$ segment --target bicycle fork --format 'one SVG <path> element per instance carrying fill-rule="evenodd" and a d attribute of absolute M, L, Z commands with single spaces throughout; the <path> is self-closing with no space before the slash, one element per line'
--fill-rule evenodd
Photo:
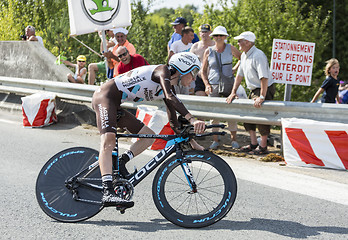
<path fill-rule="evenodd" d="M 177 148 L 176 152 L 176 156 L 180 163 L 181 167 L 182 168 L 187 181 L 188 181 L 189 187 L 190 185 L 191 191 L 188 193 L 196 193 L 197 191 L 197 186 L 196 184 L 189 165 L 187 161 L 184 161 L 183 156 L 182 150 L 179 148 Z"/>

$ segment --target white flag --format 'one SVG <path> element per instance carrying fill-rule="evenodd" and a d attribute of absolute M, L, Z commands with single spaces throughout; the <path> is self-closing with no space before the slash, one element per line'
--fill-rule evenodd
<path fill-rule="evenodd" d="M 126 27 L 131 25 L 131 13 L 130 0 L 68 0 L 69 11 L 70 29 L 71 35 L 80 35 L 102 30 L 106 30 L 119 27 Z"/>

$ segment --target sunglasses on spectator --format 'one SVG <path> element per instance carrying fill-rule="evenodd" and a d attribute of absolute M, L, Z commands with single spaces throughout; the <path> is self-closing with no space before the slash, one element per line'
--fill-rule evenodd
<path fill-rule="evenodd" d="M 227 35 L 225 35 L 213 35 L 213 37 L 223 37 Z"/>
<path fill-rule="evenodd" d="M 84 62 L 86 61 L 82 61 L 78 60 L 78 62 Z"/>
<path fill-rule="evenodd" d="M 127 56 L 128 52 L 126 52 L 124 53 L 116 56 L 119 58 L 123 58 L 121 57 Z"/>

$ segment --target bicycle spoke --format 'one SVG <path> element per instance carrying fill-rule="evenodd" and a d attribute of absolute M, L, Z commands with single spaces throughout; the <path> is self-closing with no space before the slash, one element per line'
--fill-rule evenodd
<path fill-rule="evenodd" d="M 212 170 L 213 168 L 214 167 L 210 167 L 209 171 L 207 171 L 207 172 L 203 178 L 201 179 L 199 183 L 196 184 L 199 185 L 202 183 Z"/>
<path fill-rule="evenodd" d="M 209 187 L 210 188 L 205 187 L 199 187 L 199 191 L 197 192 L 201 192 L 203 190 L 211 192 L 211 193 L 220 194 L 220 192 L 214 191 L 210 189 L 211 188 L 217 189 L 215 188 L 224 186 L 224 184 L 220 184 L 222 185 L 210 186 Z"/>
<path fill-rule="evenodd" d="M 187 182 L 185 178 L 183 181 L 183 178 L 179 176 L 174 172 L 171 173 L 179 180 L 183 183 L 187 185 Z M 181 169 L 177 171 L 183 172 L 183 170 Z"/>
<path fill-rule="evenodd" d="M 178 210 L 186 201 L 190 196 L 189 194 L 183 201 L 182 199 L 182 203 L 174 210 Z"/>
<path fill-rule="evenodd" d="M 177 211 L 181 212 L 186 215 L 204 214 L 212 210 L 221 200 L 223 196 L 223 189 L 224 185 L 219 178 L 221 176 L 213 172 L 214 168 L 210 166 L 207 171 L 204 162 L 200 162 L 200 165 L 194 164 L 190 164 L 190 169 L 195 179 L 198 180 L 199 178 L 198 193 L 192 193 L 187 196 L 185 194 L 189 194 L 191 189 L 187 188 L 187 183 L 178 175 L 177 171 L 181 172 L 183 170 L 178 166 L 175 170 L 171 172 L 171 178 L 166 181 L 166 192 L 167 200 L 173 204 L 173 208 Z M 214 184 L 209 186 L 209 183 Z M 199 179 L 201 175 L 202 179 Z"/>
<path fill-rule="evenodd" d="M 220 176 L 216 174 L 216 175 L 210 178 L 203 180 L 202 181 L 198 183 L 200 185 L 207 182 L 215 179 L 216 178 L 222 177 Z"/>

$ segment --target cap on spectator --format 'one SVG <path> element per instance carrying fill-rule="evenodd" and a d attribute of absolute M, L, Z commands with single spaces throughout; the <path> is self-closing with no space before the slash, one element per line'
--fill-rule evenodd
<path fill-rule="evenodd" d="M 211 26 L 208 24 L 203 24 L 199 27 L 199 31 L 202 32 L 207 32 L 211 31 Z"/>
<path fill-rule="evenodd" d="M 86 57 L 84 55 L 80 55 L 77 57 L 77 61 L 86 61 Z"/>
<path fill-rule="evenodd" d="M 126 35 L 128 34 L 128 30 L 124 28 L 115 28 L 117 29 L 112 29 L 112 30 L 116 36 L 117 33 L 122 33 Z"/>
<path fill-rule="evenodd" d="M 220 35 L 230 36 L 229 35 L 227 32 L 226 28 L 222 26 L 217 26 L 214 30 L 209 36 Z"/>
<path fill-rule="evenodd" d="M 183 24 L 186 25 L 187 23 L 186 19 L 182 17 L 177 17 L 174 22 L 170 23 L 173 25 Z"/>
<path fill-rule="evenodd" d="M 33 26 L 29 25 L 25 28 L 27 29 L 31 29 L 29 30 L 35 31 L 35 28 Z"/>
<path fill-rule="evenodd" d="M 238 40 L 243 39 L 247 40 L 251 42 L 255 42 L 256 38 L 255 34 L 254 33 L 250 31 L 247 31 L 242 33 L 238 36 L 234 37 L 234 39 Z"/>
<path fill-rule="evenodd" d="M 344 81 L 340 81 L 340 84 L 344 84 L 345 82 Z"/>

